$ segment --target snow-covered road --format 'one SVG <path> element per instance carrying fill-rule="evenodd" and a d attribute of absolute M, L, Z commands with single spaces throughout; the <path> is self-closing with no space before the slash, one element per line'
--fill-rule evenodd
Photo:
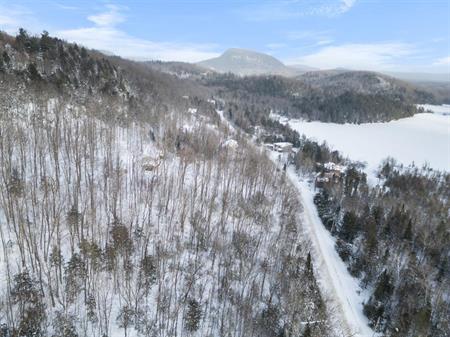
<path fill-rule="evenodd" d="M 300 201 L 303 207 L 302 217 L 305 234 L 310 238 L 311 244 L 313 250 L 312 254 L 316 275 L 320 285 L 323 296 L 328 301 L 328 305 L 336 309 L 336 315 L 335 320 L 338 330 L 346 337 L 368 337 L 379 336 L 368 325 L 368 319 L 363 313 L 363 305 L 364 297 L 357 280 L 350 275 L 345 264 L 341 259 L 335 249 L 335 240 L 330 233 L 323 225 L 318 215 L 316 207 L 313 201 L 314 194 L 310 186 L 305 180 L 301 180 L 293 167 L 287 166 L 287 176 L 299 193 Z M 276 165 L 280 165 L 279 157 L 279 153 L 272 151 L 269 155 L 270 158 Z M 236 131 L 228 120 L 224 118 L 222 112 L 218 112 L 221 118 L 231 129 L 233 134 Z"/>
<path fill-rule="evenodd" d="M 336 310 L 336 320 L 342 323 L 341 329 L 345 331 L 346 336 L 365 337 L 377 336 L 374 332 L 368 325 L 368 320 L 364 315 L 362 311 L 364 298 L 361 293 L 357 280 L 350 275 L 345 264 L 341 259 L 335 249 L 335 240 L 323 225 L 318 215 L 313 199 L 314 194 L 309 185 L 305 180 L 301 180 L 292 167 L 287 168 L 287 176 L 298 191 L 301 202 L 303 206 L 302 217 L 305 234 L 310 238 L 313 251 L 312 254 L 317 278 L 320 284 L 324 297 L 332 301 L 332 305 Z"/>

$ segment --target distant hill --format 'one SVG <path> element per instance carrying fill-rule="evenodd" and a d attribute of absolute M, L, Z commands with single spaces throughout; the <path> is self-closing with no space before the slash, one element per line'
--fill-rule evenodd
<path fill-rule="evenodd" d="M 233 48 L 227 50 L 219 57 L 199 62 L 197 64 L 203 67 L 208 68 L 220 73 L 231 73 L 242 76 L 255 75 L 270 75 L 293 76 L 300 74 L 312 68 L 298 65 L 294 67 L 289 67 L 285 65 L 280 61 L 274 57 L 263 53 L 242 49 Z"/>
<path fill-rule="evenodd" d="M 305 65 L 297 64 L 291 64 L 287 66 L 292 69 L 293 68 L 303 73 L 306 72 L 319 71 L 319 68 L 317 68 Z"/>
<path fill-rule="evenodd" d="M 411 100 L 411 102 L 424 100 L 428 101 L 432 99 L 430 94 L 420 89 L 415 85 L 380 73 L 368 71 L 358 71 L 333 70 L 329 71 L 320 71 L 305 73 L 296 78 L 314 88 L 324 91 L 329 95 L 336 96 L 350 91 L 354 93 L 370 95 L 378 94 L 382 94 L 387 96 L 396 97 L 406 100 Z"/>
<path fill-rule="evenodd" d="M 292 117 L 340 123 L 358 123 L 388 121 L 395 119 L 411 116 L 419 111 L 414 104 L 422 102 L 433 103 L 437 102 L 434 92 L 424 87 L 420 87 L 379 73 L 364 71 L 331 70 L 309 72 L 294 78 L 288 78 L 280 76 L 262 76 L 240 77 L 229 74 L 218 74 L 211 78 L 207 79 L 207 85 L 221 88 L 221 95 L 227 95 L 237 101 L 249 101 L 260 109 L 269 109 Z"/>
<path fill-rule="evenodd" d="M 414 82 L 433 82 L 450 83 L 450 72 L 444 73 L 424 73 L 402 72 L 382 72 L 391 76 L 404 80 Z"/>
<path fill-rule="evenodd" d="M 213 72 L 211 69 L 195 64 L 183 62 L 174 62 L 152 61 L 147 61 L 143 63 L 150 68 L 157 71 L 172 75 L 178 78 L 185 79 L 189 78 L 194 79 L 207 75 Z"/>

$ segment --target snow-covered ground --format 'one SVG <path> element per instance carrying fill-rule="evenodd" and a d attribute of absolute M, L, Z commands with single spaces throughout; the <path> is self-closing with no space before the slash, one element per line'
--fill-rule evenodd
<path fill-rule="evenodd" d="M 407 165 L 413 163 L 418 166 L 428 163 L 431 168 L 439 170 L 450 170 L 450 116 L 442 114 L 444 108 L 439 107 L 434 114 L 427 113 L 417 114 L 411 117 L 385 123 L 347 124 L 341 124 L 317 122 L 309 122 L 298 120 L 289 120 L 287 123 L 301 134 L 321 142 L 325 141 L 334 149 L 338 150 L 351 159 L 367 163 L 367 172 L 370 176 L 378 167 L 381 161 L 388 157 L 392 157 L 402 164 Z M 428 109 L 433 107 L 428 105 Z"/>

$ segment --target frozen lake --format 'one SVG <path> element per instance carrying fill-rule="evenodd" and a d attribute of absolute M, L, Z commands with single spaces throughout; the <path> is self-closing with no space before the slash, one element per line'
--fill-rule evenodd
<path fill-rule="evenodd" d="M 420 104 L 422 105 L 418 105 L 418 107 L 422 107 L 426 110 L 425 111 L 429 110 L 436 114 L 449 115 L 450 115 L 450 105 L 447 105 L 447 104 L 436 106 L 438 105 Z"/>
<path fill-rule="evenodd" d="M 391 156 L 404 165 L 408 165 L 414 162 L 416 166 L 421 166 L 427 162 L 432 169 L 450 171 L 450 106 L 435 106 L 427 105 L 424 109 L 434 111 L 434 113 L 417 114 L 412 117 L 384 123 L 348 124 L 342 124 L 315 122 L 309 122 L 297 120 L 288 120 L 289 125 L 301 134 L 321 142 L 326 141 L 330 147 L 341 152 L 351 159 L 366 162 L 368 174 L 372 174 L 378 167 L 382 160 Z"/>

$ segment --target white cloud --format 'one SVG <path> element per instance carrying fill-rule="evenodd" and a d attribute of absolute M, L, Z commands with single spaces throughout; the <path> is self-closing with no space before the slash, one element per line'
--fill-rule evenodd
<path fill-rule="evenodd" d="M 11 5 L 12 6 L 7 6 L 0 4 L 0 29 L 8 33 L 13 35 L 17 33 L 18 29 L 25 23 L 27 23 L 27 28 L 32 29 L 36 27 L 36 23 L 34 19 L 31 15 L 31 12 L 26 9 L 22 7 Z"/>
<path fill-rule="evenodd" d="M 88 20 L 94 23 L 95 25 L 105 27 L 111 27 L 125 21 L 125 16 L 120 12 L 121 8 L 115 5 L 107 5 L 108 11 L 95 15 L 88 16 Z"/>
<path fill-rule="evenodd" d="M 438 66 L 446 66 L 444 65 L 450 66 L 450 56 L 445 57 L 441 58 L 440 58 L 436 60 L 433 64 L 433 65 Z"/>
<path fill-rule="evenodd" d="M 354 5 L 356 2 L 356 0 L 342 0 L 341 3 L 341 10 L 343 11 L 347 11 L 351 9 Z"/>
<path fill-rule="evenodd" d="M 195 62 L 209 58 L 218 56 L 218 53 L 211 51 L 216 45 L 204 45 L 186 44 L 162 42 L 155 42 L 133 37 L 113 27 L 104 27 L 96 26 L 93 27 L 59 31 L 57 35 L 69 41 L 79 43 L 89 48 L 100 50 L 108 51 L 123 57 L 138 60 L 155 60 L 176 61 Z"/>
<path fill-rule="evenodd" d="M 333 41 L 332 39 L 321 39 L 323 40 L 319 40 L 315 43 L 319 46 L 328 45 L 334 42 Z"/>
<path fill-rule="evenodd" d="M 70 11 L 74 11 L 79 9 L 79 7 L 73 6 L 68 6 L 64 4 L 56 3 L 55 5 L 59 8 Z"/>
<path fill-rule="evenodd" d="M 209 58 L 215 57 L 220 54 L 214 51 L 219 47 L 213 44 L 196 44 L 172 42 L 156 42 L 134 37 L 119 28 L 118 25 L 126 20 L 126 16 L 123 13 L 127 8 L 110 4 L 105 6 L 105 11 L 97 14 L 86 17 L 93 24 L 89 27 L 83 27 L 75 29 L 55 30 L 49 29 L 50 27 L 43 25 L 36 20 L 36 16 L 26 8 L 17 6 L 5 6 L 0 3 L 0 29 L 14 36 L 20 27 L 24 27 L 33 34 L 39 34 L 44 29 L 50 30 L 51 34 L 69 41 L 78 43 L 89 48 L 110 52 L 123 57 L 138 60 L 153 60 L 176 61 L 195 62 Z M 66 9 L 74 10 L 78 8 L 63 8 Z M 61 8 L 61 5 L 57 4 L 55 5 Z"/>
<path fill-rule="evenodd" d="M 268 21 L 293 19 L 306 16 L 321 16 L 334 17 L 345 13 L 351 9 L 355 4 L 357 0 L 318 0 L 314 1 L 294 0 L 278 0 L 280 1 L 268 2 L 263 1 L 257 5 L 250 5 L 238 11 L 244 18 L 250 21 Z"/>
<path fill-rule="evenodd" d="M 215 57 L 219 55 L 214 49 L 218 46 L 210 44 L 196 44 L 165 42 L 156 42 L 134 37 L 116 27 L 120 23 L 125 22 L 125 17 L 122 13 L 123 9 L 117 6 L 112 5 L 108 5 L 105 12 L 98 14 L 89 16 L 87 19 L 95 24 L 90 27 L 86 27 L 75 29 L 63 30 L 56 32 L 56 35 L 71 42 L 77 42 L 89 48 L 111 52 L 122 57 L 138 60 L 153 60 L 176 61 L 195 62 L 209 58 Z"/>
<path fill-rule="evenodd" d="M 373 70 L 391 70 L 398 67 L 398 65 L 404 57 L 412 55 L 416 52 L 414 46 L 404 43 L 376 43 L 372 44 L 346 44 L 334 46 L 327 46 L 314 53 L 287 61 L 292 64 L 305 64 L 323 69 L 338 68 Z"/>

